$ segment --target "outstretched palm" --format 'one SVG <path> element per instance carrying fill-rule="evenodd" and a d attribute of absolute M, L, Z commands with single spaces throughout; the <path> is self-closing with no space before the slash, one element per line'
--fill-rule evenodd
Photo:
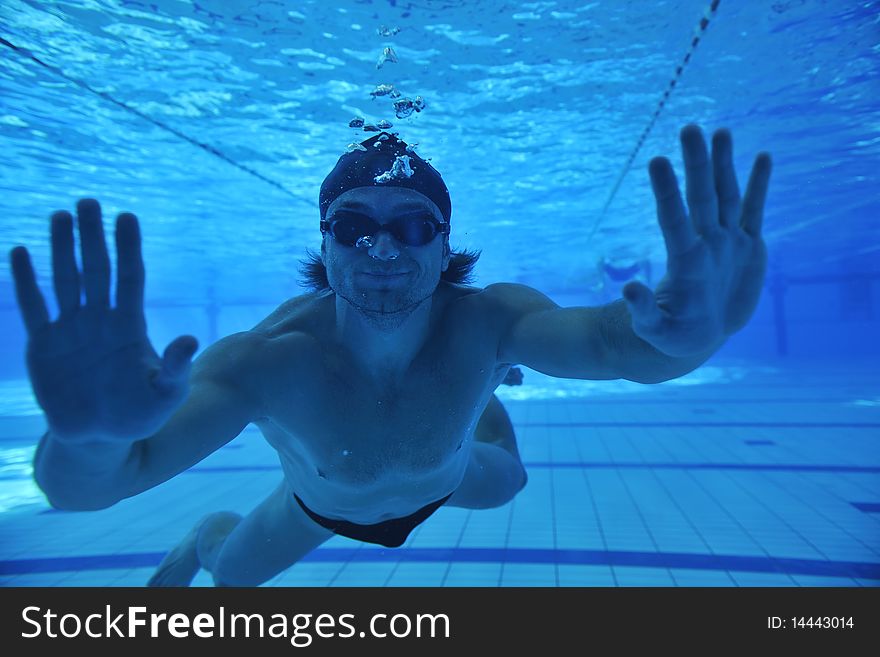
<path fill-rule="evenodd" d="M 728 130 L 718 130 L 713 137 L 711 161 L 701 131 L 697 126 L 689 125 L 682 130 L 681 137 L 685 168 L 688 213 L 685 209 L 671 165 L 665 158 L 655 158 L 649 166 L 659 221 L 667 249 L 667 272 L 654 291 L 637 282 L 630 282 L 623 290 L 630 311 L 634 333 L 668 356 L 681 357 L 705 353 L 715 349 L 730 335 L 744 326 L 757 306 L 766 267 L 766 250 L 761 234 L 764 206 L 771 168 L 770 156 L 763 152 L 756 158 L 744 198 L 740 198 L 732 157 L 732 141 Z"/>
<path fill-rule="evenodd" d="M 109 307 L 110 264 L 102 226 L 100 204 L 85 198 L 77 206 L 83 260 L 82 287 L 85 292 L 85 305 L 80 305 L 81 285 L 74 254 L 73 220 L 69 212 L 56 212 L 52 217 L 53 280 L 59 308 L 58 319 L 50 321 L 44 299 L 37 285 L 27 250 L 23 246 L 14 248 L 10 256 L 18 301 L 28 334 L 27 363 L 36 398 L 45 411 L 50 428 L 59 438 L 72 440 L 141 439 L 159 429 L 184 398 L 190 358 L 196 349 L 196 339 L 185 335 L 172 342 L 161 359 L 147 340 L 143 308 L 144 273 L 137 218 L 125 213 L 117 218 L 116 238 L 119 270 L 116 308 Z"/>

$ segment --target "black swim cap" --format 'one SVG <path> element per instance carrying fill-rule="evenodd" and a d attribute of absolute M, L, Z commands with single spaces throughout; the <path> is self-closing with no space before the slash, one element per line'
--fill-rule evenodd
<path fill-rule="evenodd" d="M 319 198 L 320 215 L 323 220 L 329 207 L 338 196 L 351 189 L 370 186 L 383 186 L 406 187 L 419 192 L 433 201 L 439 208 L 446 222 L 451 218 L 451 203 L 448 190 L 438 171 L 408 147 L 406 143 L 389 133 L 382 132 L 360 143 L 366 150 L 355 150 L 341 156 L 334 168 L 322 183 Z"/>

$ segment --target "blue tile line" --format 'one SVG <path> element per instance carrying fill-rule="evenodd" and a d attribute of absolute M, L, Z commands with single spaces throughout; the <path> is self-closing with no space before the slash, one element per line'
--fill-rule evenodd
<path fill-rule="evenodd" d="M 716 505 L 722 514 L 729 519 L 744 537 L 763 552 L 762 558 L 768 559 L 772 557 L 760 540 L 755 537 L 743 521 L 740 507 L 735 501 L 729 498 L 730 490 L 736 488 L 742 490 L 742 486 L 733 478 L 726 474 L 712 477 L 700 477 L 694 472 L 689 471 L 687 479 L 694 485 L 701 489 L 704 495 Z M 708 458 L 705 452 L 706 445 L 700 442 L 696 444 L 690 437 L 682 441 L 701 458 Z M 786 574 L 789 580 L 786 584 L 791 585 L 797 584 L 790 574 Z M 758 506 L 768 512 L 772 512 L 766 505 L 759 501 Z M 734 583 L 738 585 L 736 579 L 727 571 L 728 575 Z M 717 486 L 726 479 L 727 486 Z M 729 446 L 725 451 L 730 452 Z"/>
<path fill-rule="evenodd" d="M 553 534 L 553 549 L 558 549 L 559 542 L 556 506 L 557 501 L 556 488 L 556 481 L 554 477 L 555 472 L 552 468 L 549 472 L 550 496 L 550 523 Z M 559 587 L 559 568 L 557 563 L 554 567 L 555 586 Z M 554 457 L 553 450 L 554 442 L 550 441 L 548 445 L 549 457 L 552 461 Z M 656 542 L 653 547 L 657 549 Z"/>
<path fill-rule="evenodd" d="M 649 462 L 645 463 L 620 462 L 523 462 L 526 469 L 610 469 L 714 470 L 797 472 L 874 474 L 880 473 L 880 466 L 825 465 L 817 464 L 786 464 L 708 463 Z M 281 467 L 277 465 L 252 465 L 250 466 L 197 466 L 186 470 L 183 474 L 202 474 L 260 472 L 281 472 Z M 32 476 L 24 474 L 0 475 L 0 481 L 18 481 L 31 480 Z"/>
<path fill-rule="evenodd" d="M 458 549 L 464 536 L 473 514 L 474 510 L 468 508 L 463 522 L 458 532 L 453 549 Z M 440 586 L 446 586 L 452 565 L 452 562 L 448 562 L 441 579 Z M 416 529 L 420 532 L 424 529 L 424 523 Z M 499 577 L 498 585 L 500 586 L 500 579 Z"/>
<path fill-rule="evenodd" d="M 860 473 L 871 474 L 880 473 L 880 466 L 831 465 L 813 464 L 783 464 L 765 463 L 759 464 L 737 463 L 707 463 L 647 462 L 643 463 L 621 462 L 524 462 L 524 467 L 538 469 L 566 468 L 571 469 L 672 469 L 695 470 L 729 470 L 762 471 L 846 473 Z M 281 471 L 280 466 L 197 466 L 185 471 L 189 473 L 196 473 L 200 474 L 245 471 Z"/>
<path fill-rule="evenodd" d="M 811 549 L 822 558 L 828 556 L 812 537 L 800 530 L 798 526 L 803 524 L 793 519 L 798 518 L 797 507 L 790 502 L 786 502 L 787 508 L 791 509 L 791 515 L 782 512 L 776 503 L 770 501 L 776 499 L 776 495 L 780 495 L 779 489 L 783 490 L 782 495 L 789 494 L 785 490 L 788 486 L 782 486 L 776 481 L 763 475 L 759 474 L 751 478 L 733 478 L 729 475 L 725 475 L 734 485 L 740 491 L 740 495 L 745 497 L 757 506 L 763 508 L 769 519 L 792 533 L 796 540 L 786 537 L 786 544 L 795 545 L 798 539 L 807 547 L 798 547 L 798 552 L 803 554 Z M 810 509 L 811 505 L 806 503 L 807 510 L 812 510 L 817 516 L 822 518 L 834 525 L 836 529 L 849 537 L 854 538 L 818 509 Z M 764 541 L 758 540 L 751 531 L 744 527 L 751 538 L 766 552 Z M 738 505 L 727 504 L 726 508 L 742 508 Z M 793 496 L 796 502 L 804 503 L 801 498 Z M 761 487 L 762 493 L 757 493 L 755 484 Z M 811 527 L 809 533 L 813 533 Z"/>
<path fill-rule="evenodd" d="M 590 502 L 592 514 L 596 524 L 596 529 L 601 541 L 603 548 L 602 552 L 608 552 L 608 541 L 606 537 L 606 532 L 602 522 L 602 517 L 597 502 L 598 498 L 589 474 L 586 469 L 581 469 L 581 476 L 588 492 L 588 498 Z M 581 462 L 584 460 L 583 451 L 583 442 L 579 440 L 574 441 L 575 450 Z M 599 436 L 599 443 L 610 459 L 611 456 L 604 437 Z M 614 586 L 618 586 L 619 582 L 617 573 L 614 568 L 609 568 Z"/>
<path fill-rule="evenodd" d="M 514 427 L 564 427 L 587 428 L 639 427 L 662 428 L 688 427 L 703 428 L 721 428 L 725 427 L 748 428 L 824 428 L 873 429 L 880 428 L 880 422 L 786 422 L 772 421 L 768 422 L 696 421 L 587 421 L 583 422 L 516 422 Z M 0 442 L 17 442 L 35 445 L 39 437 L 0 436 Z"/>
<path fill-rule="evenodd" d="M 659 547 L 654 537 L 654 533 L 651 528 L 650 524 L 645 518 L 642 507 L 638 502 L 637 498 L 624 475 L 617 473 L 617 478 L 626 495 L 629 499 L 634 511 L 633 518 L 638 518 L 645 533 L 654 549 L 655 553 L 659 552 Z M 666 573 L 673 582 L 677 581 L 667 565 Z M 633 446 L 628 436 L 623 438 Z M 656 477 L 652 472 L 649 476 Z M 553 470 L 550 471 L 552 476 Z"/>
<path fill-rule="evenodd" d="M 656 484 L 668 497 L 672 505 L 678 512 L 703 545 L 696 549 L 704 549 L 710 552 L 712 551 L 710 543 L 703 535 L 697 525 L 679 502 L 679 498 L 670 490 L 663 478 L 655 471 L 651 471 L 650 475 Z M 639 457 L 644 458 L 643 448 L 648 446 L 640 439 L 635 441 L 630 435 L 624 438 L 630 445 L 633 450 Z M 667 446 L 660 444 L 659 446 L 667 455 L 674 456 Z M 732 585 L 736 585 L 735 581 L 728 571 L 723 572 Z M 677 578 L 673 571 L 669 570 L 669 576 L 677 583 Z M 648 523 L 643 520 L 646 530 L 650 531 Z M 620 478 L 624 480 L 626 479 L 621 473 Z M 654 440 L 654 447 L 658 446 Z"/>
<path fill-rule="evenodd" d="M 424 563 L 508 563 L 619 566 L 778 573 L 880 580 L 880 563 L 748 556 L 695 554 L 689 553 L 512 548 L 408 548 L 388 549 L 366 548 L 320 548 L 305 557 L 303 562 L 326 563 L 352 562 L 369 563 L 397 562 Z M 164 556 L 163 552 L 25 559 L 0 561 L 0 576 L 38 573 L 157 567 Z"/>
<path fill-rule="evenodd" d="M 868 513 L 880 513 L 880 503 L 860 502 L 851 502 L 852 506 L 861 511 Z"/>
<path fill-rule="evenodd" d="M 880 466 L 816 465 L 776 464 L 698 463 L 624 463 L 590 462 L 584 463 L 572 462 L 523 462 L 526 469 L 612 469 L 715 470 L 796 472 L 875 474 L 880 473 Z M 281 466 L 217 466 L 193 467 L 181 474 L 204 474 L 250 472 L 281 472 Z M 17 481 L 32 480 L 31 476 L 22 474 L 0 476 L 0 481 Z"/>
<path fill-rule="evenodd" d="M 358 543 L 353 548 L 349 548 L 346 555 L 338 562 L 339 566 L 336 571 L 327 583 L 327 586 L 332 586 L 338 579 L 354 558 L 356 554 L 364 548 L 365 544 L 363 543 Z"/>
<path fill-rule="evenodd" d="M 840 523 L 839 515 L 836 510 L 830 510 L 825 504 L 817 505 L 812 501 L 825 495 L 817 496 L 799 494 L 798 488 L 787 484 L 783 486 L 779 480 L 760 473 L 751 478 L 764 485 L 755 486 L 747 483 L 746 477 L 740 479 L 735 483 L 757 502 L 763 505 L 770 511 L 785 525 L 823 557 L 827 557 L 821 545 L 824 541 L 814 539 L 813 530 L 795 519 L 806 513 L 814 516 L 813 522 L 823 520 L 833 527 L 839 538 L 862 546 L 875 554 L 879 553 L 869 536 L 863 538 L 857 530 L 853 533 L 847 523 Z M 815 481 L 798 474 L 797 478 L 803 480 L 813 487 L 812 494 L 815 495 Z M 767 505 L 767 500 L 778 500 L 771 506 Z M 757 495 L 756 490 L 760 487 L 763 491 L 761 495 Z M 779 512 L 783 505 L 787 512 Z M 787 495 L 790 499 L 784 500 Z"/>
<path fill-rule="evenodd" d="M 591 422 L 516 422 L 514 427 L 565 427 L 588 428 L 643 427 L 659 428 L 688 427 L 713 428 L 733 427 L 740 428 L 880 428 L 880 423 L 870 422 L 853 423 L 849 422 L 758 422 L 702 421 L 595 421 Z"/>

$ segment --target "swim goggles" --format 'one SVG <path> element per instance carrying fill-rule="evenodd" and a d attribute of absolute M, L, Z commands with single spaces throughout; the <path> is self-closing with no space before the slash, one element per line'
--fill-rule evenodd
<path fill-rule="evenodd" d="M 371 247 L 376 235 L 382 230 L 388 231 L 398 242 L 410 246 L 423 246 L 431 242 L 438 233 L 449 234 L 449 223 L 439 221 L 434 215 L 428 212 L 420 212 L 401 215 L 387 224 L 380 224 L 370 217 L 361 213 L 344 210 L 339 210 L 328 219 L 321 220 L 320 225 L 322 233 L 329 232 L 335 240 L 347 246 Z"/>

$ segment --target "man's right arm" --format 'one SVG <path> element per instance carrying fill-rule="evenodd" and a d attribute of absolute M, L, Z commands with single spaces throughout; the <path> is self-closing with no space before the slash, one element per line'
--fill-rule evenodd
<path fill-rule="evenodd" d="M 160 429 L 150 437 L 129 443 L 102 439 L 67 441 L 53 435 L 51 431 L 44 435 L 36 451 L 34 462 L 34 477 L 54 508 L 69 510 L 93 510 L 105 508 L 157 485 L 184 471 L 233 439 L 252 421 L 261 416 L 261 399 L 257 382 L 264 358 L 266 338 L 255 333 L 239 333 L 221 340 L 208 349 L 193 363 L 188 393 L 183 403 Z"/>

